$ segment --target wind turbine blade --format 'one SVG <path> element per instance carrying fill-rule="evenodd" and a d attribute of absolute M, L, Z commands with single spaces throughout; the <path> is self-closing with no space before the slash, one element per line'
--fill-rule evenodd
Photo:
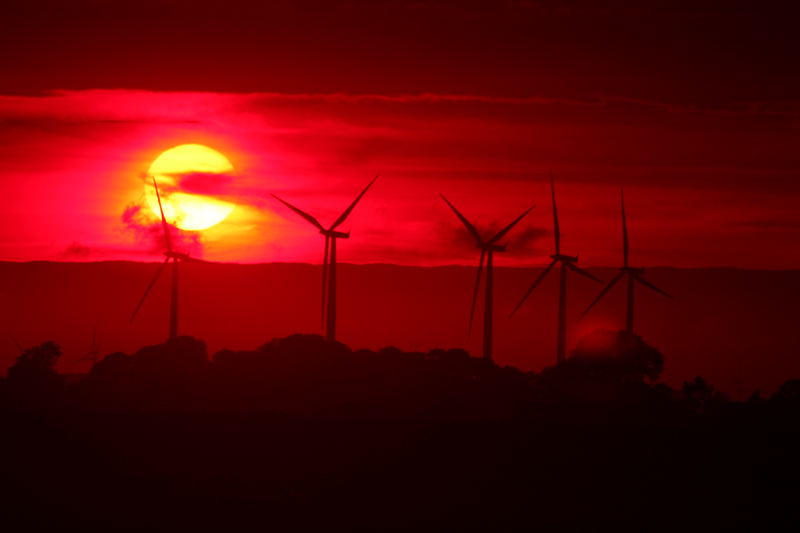
<path fill-rule="evenodd" d="M 567 267 L 577 273 L 582 275 L 587 278 L 599 283 L 602 283 L 602 280 L 589 273 L 589 272 L 577 266 L 572 263 L 566 263 Z"/>
<path fill-rule="evenodd" d="M 636 274 L 634 277 L 636 281 L 656 292 L 664 296 L 672 298 L 672 296 L 653 284 Z"/>
<path fill-rule="evenodd" d="M 536 206 L 532 206 L 525 211 L 504 228 L 492 238 L 488 242 L 487 244 L 493 244 L 497 242 L 501 239 L 521 220 Z"/>
<path fill-rule="evenodd" d="M 325 240 L 322 274 L 323 277 L 322 282 L 322 292 L 321 299 L 322 303 L 321 310 L 321 321 L 323 329 L 325 325 L 325 320 L 327 297 L 328 273 L 329 253 L 330 237 L 326 235 Z"/>
<path fill-rule="evenodd" d="M 155 177 L 153 177 L 153 181 L 160 211 L 163 230 L 165 235 L 165 239 L 166 247 L 168 251 L 172 251 L 171 239 L 169 232 L 169 228 L 165 217 L 158 187 Z"/>
<path fill-rule="evenodd" d="M 554 186 L 554 179 L 551 171 L 550 181 L 551 189 L 552 206 L 553 222 L 554 231 L 555 251 L 556 255 L 560 254 L 560 228 L 558 218 L 557 207 Z"/>
<path fill-rule="evenodd" d="M 620 188 L 621 206 L 622 225 L 623 231 L 623 255 L 624 265 L 626 268 L 629 264 L 629 243 L 627 225 L 625 207 L 624 190 Z"/>
<path fill-rule="evenodd" d="M 602 299 L 613 287 L 625 274 L 624 272 L 620 272 L 611 280 L 591 303 L 583 312 L 580 317 L 582 318 L 587 315 L 592 308 L 598 303 L 599 303 Z"/>
<path fill-rule="evenodd" d="M 272 194 L 273 197 L 282 203 L 303 218 L 313 225 L 321 231 L 325 231 L 323 227 L 316 218 L 287 202 L 282 199 L 276 195 Z"/>
<path fill-rule="evenodd" d="M 335 222 L 331 225 L 330 230 L 333 230 L 345 221 L 356 205 L 379 177 L 380 176 L 376 175 L 341 215 L 337 218 Z"/>
<path fill-rule="evenodd" d="M 485 250 L 481 250 L 479 265 L 476 276 L 471 306 L 468 330 L 470 334 L 473 322 L 477 301 L 481 277 L 486 253 Z"/>
<path fill-rule="evenodd" d="M 138 303 L 131 316 L 130 321 L 131 323 L 138 313 L 147 297 L 150 292 L 162 273 L 167 264 L 171 259 L 171 257 L 167 257 L 165 261 L 161 264 L 155 274 Z"/>
<path fill-rule="evenodd" d="M 527 299 L 555 265 L 559 260 L 553 260 L 539 275 L 532 284 L 523 296 L 519 302 L 513 310 L 510 316 L 513 316 L 521 307 Z"/>
<path fill-rule="evenodd" d="M 476 228 L 466 219 L 446 197 L 442 194 L 439 194 L 442 198 L 453 211 L 456 215 L 461 221 L 468 231 L 478 243 L 482 245 L 484 244 L 482 239 Z"/>

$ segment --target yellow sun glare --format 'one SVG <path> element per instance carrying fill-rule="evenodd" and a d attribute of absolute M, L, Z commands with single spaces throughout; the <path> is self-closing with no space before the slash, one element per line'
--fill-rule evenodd
<path fill-rule="evenodd" d="M 213 181 L 213 175 L 228 176 L 234 171 L 234 167 L 223 154 L 207 146 L 196 144 L 184 144 L 169 149 L 163 152 L 154 160 L 149 169 L 150 178 L 145 184 L 145 195 L 147 203 L 156 215 L 160 218 L 158 202 L 152 180 L 153 176 L 158 182 L 164 213 L 167 221 L 181 229 L 195 231 L 207 229 L 225 219 L 235 207 L 234 203 L 205 195 L 180 191 L 181 176 L 192 174 L 211 175 Z"/>

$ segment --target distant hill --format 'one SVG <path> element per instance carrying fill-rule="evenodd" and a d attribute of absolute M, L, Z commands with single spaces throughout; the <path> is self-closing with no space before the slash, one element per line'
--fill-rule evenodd
<path fill-rule="evenodd" d="M 674 296 L 671 300 L 643 289 L 637 293 L 637 332 L 665 354 L 664 380 L 673 385 L 701 374 L 722 391 L 746 395 L 756 389 L 772 390 L 787 379 L 800 376 L 800 339 L 796 331 L 800 293 L 800 271 L 752 271 L 729 269 L 690 269 L 652 268 L 646 276 Z M 88 354 L 95 325 L 101 352 L 126 351 L 161 341 L 166 335 L 169 277 L 160 280 L 135 323 L 128 323 L 131 311 L 158 265 L 128 262 L 72 263 L 35 262 L 31 263 L 0 263 L 0 368 L 7 369 L 18 353 L 15 342 L 26 347 L 52 338 L 65 349 L 60 368 L 64 372 L 86 371 L 90 363 L 77 361 Z M 339 271 L 339 338 L 351 346 L 377 349 L 392 345 L 408 350 L 426 350 L 436 347 L 464 347 L 476 355 L 480 348 L 480 326 L 468 337 L 466 324 L 475 268 L 457 266 L 428 268 L 387 265 L 341 265 Z M 320 265 L 274 263 L 253 265 L 223 264 L 188 264 L 183 266 L 181 282 L 182 307 L 181 332 L 206 339 L 212 353 L 220 348 L 250 349 L 273 338 L 298 332 L 313 333 L 320 331 Z M 538 269 L 500 268 L 496 269 L 496 357 L 499 364 L 537 371 L 554 362 L 556 277 L 547 280 L 513 319 L 507 317 Z M 624 287 L 619 287 L 580 324 L 575 320 L 601 287 L 574 275 L 570 281 L 569 315 L 572 321 L 571 340 L 596 328 L 619 328 L 622 323 Z M 590 270 L 602 279 L 609 279 L 616 271 L 602 268 Z"/>

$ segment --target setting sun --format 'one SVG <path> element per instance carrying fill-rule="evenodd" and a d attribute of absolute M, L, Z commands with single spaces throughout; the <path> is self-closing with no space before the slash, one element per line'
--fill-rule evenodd
<path fill-rule="evenodd" d="M 235 207 L 225 190 L 232 179 L 234 167 L 222 153 L 203 145 L 195 144 L 184 144 L 169 149 L 161 153 L 149 167 L 149 175 L 157 180 L 162 198 L 164 212 L 168 222 L 184 230 L 197 231 L 209 228 L 224 220 Z M 145 184 L 145 192 L 147 201 L 154 214 L 160 216 L 154 185 L 148 180 Z"/>

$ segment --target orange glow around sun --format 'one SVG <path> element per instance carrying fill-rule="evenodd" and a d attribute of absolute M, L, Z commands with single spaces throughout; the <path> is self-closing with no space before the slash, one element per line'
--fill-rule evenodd
<path fill-rule="evenodd" d="M 228 200 L 216 197 L 209 191 L 217 191 L 223 188 L 234 172 L 234 168 L 230 161 L 221 153 L 209 147 L 198 144 L 183 144 L 169 149 L 161 153 L 151 164 L 148 172 L 150 177 L 145 184 L 145 196 L 148 204 L 155 215 L 160 218 L 159 206 L 152 180 L 154 177 L 158 184 L 164 212 L 167 222 L 185 230 L 196 231 L 208 229 L 226 219 L 236 205 Z M 186 180 L 194 179 L 204 186 L 199 190 L 186 186 Z"/>

